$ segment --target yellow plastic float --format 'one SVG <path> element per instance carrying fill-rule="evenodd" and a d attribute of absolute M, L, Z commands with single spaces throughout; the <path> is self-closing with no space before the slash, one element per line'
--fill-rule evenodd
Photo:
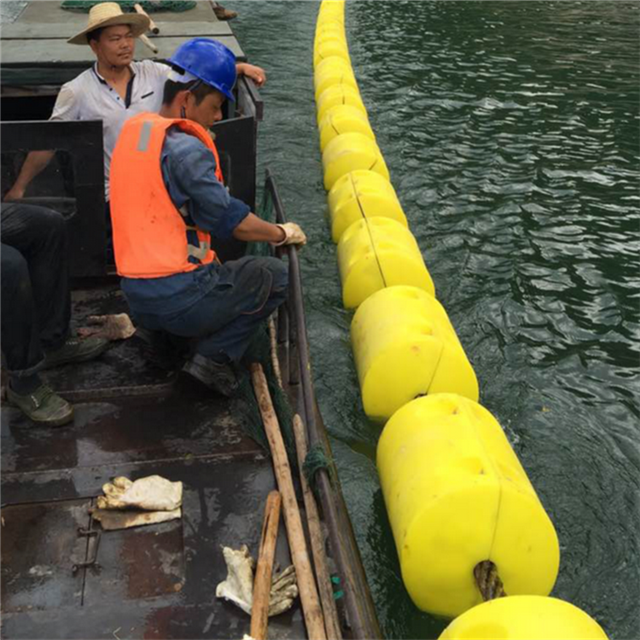
<path fill-rule="evenodd" d="M 344 84 L 336 84 L 329 87 L 319 95 L 316 103 L 318 124 L 320 123 L 328 111 L 334 107 L 340 105 L 347 105 L 359 109 L 367 117 L 367 112 L 359 93 L 358 89 L 352 86 Z"/>
<path fill-rule="evenodd" d="M 340 177 L 352 171 L 360 169 L 365 169 L 378 173 L 389 181 L 389 172 L 383 157 L 375 141 L 360 133 L 346 133 L 337 136 L 327 144 L 322 156 L 322 161 L 324 169 L 324 184 L 326 191 L 330 190 Z"/>
<path fill-rule="evenodd" d="M 338 105 L 327 111 L 320 125 L 320 147 L 322 152 L 326 148 L 327 144 L 337 136 L 346 133 L 361 133 L 375 142 L 375 136 L 367 118 L 366 114 L 357 108 L 347 105 Z"/>
<path fill-rule="evenodd" d="M 337 243 L 348 227 L 364 218 L 371 219 L 375 217 L 383 217 L 395 220 L 403 226 L 408 227 L 407 220 L 393 187 L 389 181 L 379 174 L 369 170 L 357 170 L 348 173 L 338 179 L 330 191 L 328 197 L 329 213 L 333 240 Z"/>
<path fill-rule="evenodd" d="M 314 68 L 322 61 L 331 57 L 338 57 L 343 59 L 350 63 L 349 51 L 346 43 L 335 39 L 322 39 L 315 48 L 314 57 Z"/>
<path fill-rule="evenodd" d="M 434 393 L 447 392 L 456 393 L 478 401 L 478 384 L 475 375 L 443 307 L 433 296 L 415 287 L 407 286 L 395 286 L 377 291 L 359 306 L 352 321 L 351 336 L 364 409 L 367 415 L 374 420 L 385 420 L 391 417 L 398 409 L 418 396 Z"/>
<path fill-rule="evenodd" d="M 440 393 L 414 400 L 397 411 L 386 425 L 378 445 L 377 462 L 383 493 L 400 559 L 403 581 L 416 606 L 433 614 L 454 617 L 483 601 L 474 578 L 474 567 L 487 559 L 495 564 L 507 594 L 547 595 L 555 584 L 559 563 L 559 544 L 554 528 L 498 422 L 483 406 L 457 394 Z"/>
<path fill-rule="evenodd" d="M 317 66 L 315 71 L 314 78 L 315 94 L 316 98 L 329 87 L 335 85 L 347 85 L 357 89 L 357 83 L 350 65 L 344 59 L 337 56 L 332 56 L 322 60 Z"/>
<path fill-rule="evenodd" d="M 481 604 L 466 612 L 452 622 L 439 637 L 440 640 L 607 640 L 607 636 L 599 624 L 583 611 L 569 603 L 558 599 L 538 596 L 513 596 L 494 600 Z"/>
<path fill-rule="evenodd" d="M 314 69 L 321 60 L 315 60 L 318 54 L 322 54 L 321 59 L 334 55 L 342 58 L 341 54 L 345 49 L 348 51 L 347 39 L 341 34 L 339 29 L 334 30 L 326 30 L 320 33 L 314 40 Z M 330 48 L 334 47 L 339 51 L 337 54 L 331 54 L 321 51 L 325 47 Z M 349 55 L 344 59 L 350 60 Z"/>
<path fill-rule="evenodd" d="M 381 289 L 397 285 L 409 285 L 417 287 L 435 296 L 434 284 L 426 267 L 416 240 L 407 228 L 394 220 L 381 217 L 375 217 L 370 219 L 362 219 L 349 227 L 342 236 L 338 248 L 338 259 L 343 289 L 343 303 L 345 308 L 356 308 L 370 296 Z"/>

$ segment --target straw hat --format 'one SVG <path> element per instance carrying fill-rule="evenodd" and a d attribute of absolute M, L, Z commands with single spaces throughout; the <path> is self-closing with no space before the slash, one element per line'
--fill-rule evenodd
<path fill-rule="evenodd" d="M 118 3 L 114 2 L 105 2 L 94 5 L 90 10 L 87 27 L 82 31 L 68 40 L 68 44 L 73 44 L 84 45 L 88 44 L 87 34 L 96 29 L 117 25 L 131 25 L 134 37 L 138 37 L 148 31 L 150 26 L 150 21 L 148 17 L 144 15 L 136 13 L 124 13 Z"/>

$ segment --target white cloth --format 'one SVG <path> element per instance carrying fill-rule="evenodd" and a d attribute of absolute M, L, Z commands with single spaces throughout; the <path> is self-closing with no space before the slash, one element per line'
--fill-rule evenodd
<path fill-rule="evenodd" d="M 162 103 L 163 87 L 172 69 L 167 65 L 149 60 L 131 63 L 131 69 L 135 75 L 132 81 L 131 98 L 129 107 L 113 88 L 98 74 L 97 64 L 62 86 L 57 99 L 50 120 L 103 120 L 105 196 L 109 201 L 109 173 L 112 153 L 124 122 L 129 118 L 143 112 L 159 112 Z"/>

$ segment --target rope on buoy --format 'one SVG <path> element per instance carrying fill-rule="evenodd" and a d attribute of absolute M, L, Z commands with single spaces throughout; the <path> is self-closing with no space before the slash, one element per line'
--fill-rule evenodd
<path fill-rule="evenodd" d="M 497 566 L 488 559 L 477 564 L 474 569 L 474 576 L 479 590 L 482 596 L 484 601 L 487 601 L 506 596 L 503 584 L 498 574 Z"/>

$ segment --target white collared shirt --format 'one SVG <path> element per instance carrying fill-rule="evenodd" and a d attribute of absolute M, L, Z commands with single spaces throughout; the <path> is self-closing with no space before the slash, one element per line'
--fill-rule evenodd
<path fill-rule="evenodd" d="M 130 66 L 133 75 L 129 83 L 126 99 L 122 99 L 118 94 L 97 71 L 97 64 L 62 86 L 53 109 L 50 120 L 103 120 L 103 128 L 105 195 L 107 202 L 109 198 L 109 171 L 113 150 L 124 122 L 129 118 L 143 112 L 159 112 L 161 106 L 164 85 L 171 68 L 167 65 L 149 60 L 138 62 L 132 62 Z"/>

